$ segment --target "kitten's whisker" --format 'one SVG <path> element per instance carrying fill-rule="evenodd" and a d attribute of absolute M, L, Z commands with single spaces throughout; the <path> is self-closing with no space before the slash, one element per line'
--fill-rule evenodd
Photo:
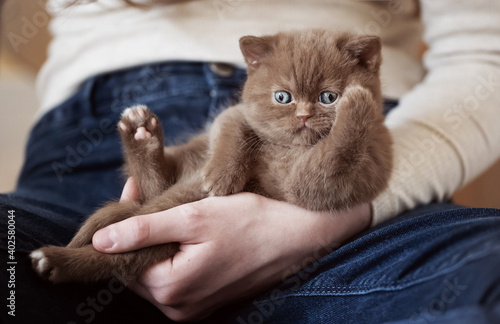
<path fill-rule="evenodd" d="M 256 135 L 253 135 L 249 137 L 244 140 L 241 144 L 242 147 L 247 147 L 253 145 L 254 141 L 258 138 L 257 137 Z"/>
<path fill-rule="evenodd" d="M 259 146 L 260 140 L 256 135 L 253 138 L 253 143 L 252 141 L 246 150 L 245 153 L 250 155 L 253 154 L 256 147 Z"/>
<path fill-rule="evenodd" d="M 260 155 L 262 151 L 264 146 L 262 145 L 260 145 L 256 154 L 257 156 L 261 156 Z"/>
<path fill-rule="evenodd" d="M 252 143 L 256 140 L 258 139 L 257 135 L 253 135 L 248 138 L 246 139 L 245 140 L 242 144 L 245 145 L 251 143 Z"/>
<path fill-rule="evenodd" d="M 262 149 L 262 145 L 258 145 L 260 144 L 260 141 L 256 141 L 252 146 L 250 152 L 249 150 L 250 155 L 253 155 L 255 152 L 254 152 L 258 147 L 259 151 L 256 152 L 261 152 L 260 151 L 261 147 Z"/>
<path fill-rule="evenodd" d="M 258 139 L 258 136 L 255 134 L 251 136 L 243 141 L 242 146 L 244 146 L 250 142 L 251 141 Z"/>

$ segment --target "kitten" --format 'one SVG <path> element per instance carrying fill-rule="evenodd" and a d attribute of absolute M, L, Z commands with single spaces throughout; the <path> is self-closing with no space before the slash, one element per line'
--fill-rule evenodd
<path fill-rule="evenodd" d="M 240 39 L 240 47 L 247 64 L 248 79 L 243 90 L 241 103 L 226 110 L 216 118 L 209 131 L 194 138 L 186 144 L 172 147 L 163 147 L 162 131 L 157 117 L 143 105 L 126 109 L 118 126 L 123 142 L 127 175 L 135 177 L 140 193 L 139 202 L 110 202 L 87 220 L 67 247 L 48 246 L 31 253 L 33 266 L 39 275 L 53 282 L 92 282 L 110 278 L 118 271 L 134 277 L 156 263 L 171 257 L 178 251 L 178 243 L 160 245 L 122 254 L 105 254 L 95 251 L 91 244 L 93 234 L 99 229 L 132 216 L 157 212 L 211 196 L 221 196 L 247 191 L 295 204 L 311 210 L 324 211 L 343 210 L 373 199 L 387 186 L 392 167 L 392 154 L 390 134 L 384 125 L 379 74 L 381 59 L 381 43 L 378 37 L 313 30 L 260 37 L 247 36 Z"/>

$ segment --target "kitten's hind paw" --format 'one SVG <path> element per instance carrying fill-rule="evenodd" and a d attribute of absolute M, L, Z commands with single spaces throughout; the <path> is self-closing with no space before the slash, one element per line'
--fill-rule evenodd
<path fill-rule="evenodd" d="M 121 120 L 118 125 L 123 141 L 127 144 L 144 142 L 155 143 L 163 145 L 162 131 L 157 118 L 147 107 L 141 105 L 128 108 L 123 111 Z"/>
<path fill-rule="evenodd" d="M 32 266 L 36 273 L 42 278 L 49 281 L 56 283 L 68 281 L 71 279 L 65 275 L 63 267 L 60 265 L 64 264 L 59 262 L 58 263 L 56 254 L 59 249 L 64 249 L 63 247 L 50 246 L 44 247 L 37 250 L 33 251 L 30 255 Z"/>
<path fill-rule="evenodd" d="M 30 255 L 32 265 L 34 270 L 42 277 L 46 277 L 46 275 L 49 271 L 48 264 L 48 262 L 44 254 L 41 250 L 35 250 L 37 251 L 33 251 Z"/>
<path fill-rule="evenodd" d="M 33 251 L 30 255 L 31 261 L 33 268 L 37 273 L 38 275 L 44 279 L 49 280 L 50 277 L 53 269 L 51 264 L 49 260 L 45 255 L 42 249 L 40 249 Z"/>

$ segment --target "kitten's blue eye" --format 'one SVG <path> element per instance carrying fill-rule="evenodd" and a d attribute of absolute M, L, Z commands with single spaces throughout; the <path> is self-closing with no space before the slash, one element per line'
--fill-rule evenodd
<path fill-rule="evenodd" d="M 320 102 L 325 105 L 330 105 L 334 103 L 337 99 L 339 95 L 337 93 L 330 91 L 323 91 L 325 92 L 321 92 L 319 99 Z"/>
<path fill-rule="evenodd" d="M 286 91 L 277 91 L 276 93 L 275 91 L 274 97 L 277 102 L 281 104 L 286 104 L 291 102 L 292 101 L 292 97 L 290 93 Z"/>

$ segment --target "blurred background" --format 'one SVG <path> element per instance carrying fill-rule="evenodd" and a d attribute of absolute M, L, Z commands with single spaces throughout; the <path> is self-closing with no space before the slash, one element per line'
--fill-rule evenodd
<path fill-rule="evenodd" d="M 35 93 L 35 76 L 46 56 L 46 49 L 50 38 L 47 29 L 47 23 L 36 26 L 31 23 L 35 14 L 39 18 L 43 18 L 42 14 L 49 15 L 44 11 L 45 0 L 0 0 L 0 111 L 1 115 L 0 124 L 0 192 L 6 192 L 14 189 L 16 179 L 22 164 L 24 152 L 24 145 L 27 139 L 28 132 L 34 121 L 34 115 L 37 108 L 37 101 Z"/>
<path fill-rule="evenodd" d="M 46 0 L 0 0 L 0 111 L 1 115 L 0 122 L 0 193 L 14 190 L 16 179 L 22 165 L 25 144 L 29 130 L 33 123 L 37 105 L 35 90 L 35 77 L 46 57 L 47 46 L 50 40 L 50 36 L 47 29 L 48 15 L 44 8 Z M 455 202 L 467 206 L 500 208 L 500 161 L 476 180 L 455 194 L 454 198 Z"/>

